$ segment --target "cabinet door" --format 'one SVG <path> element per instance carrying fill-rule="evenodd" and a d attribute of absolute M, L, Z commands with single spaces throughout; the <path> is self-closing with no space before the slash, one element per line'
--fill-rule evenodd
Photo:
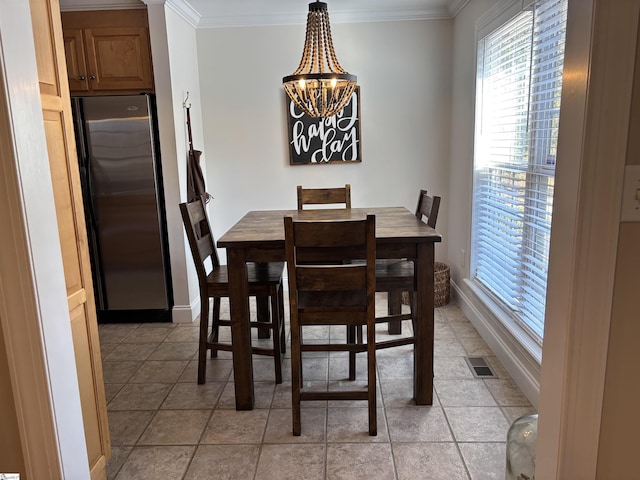
<path fill-rule="evenodd" d="M 85 53 L 83 37 L 81 29 L 63 29 L 64 46 L 69 84 L 69 90 L 74 91 L 85 92 L 89 90 L 89 85 L 85 57 Z"/>
<path fill-rule="evenodd" d="M 69 315 L 76 361 L 76 372 L 79 388 L 89 466 L 92 480 L 106 480 L 106 464 L 111 455 L 111 451 L 97 322 L 77 156 L 76 152 L 69 91 L 67 84 L 62 32 L 58 0 L 30 0 L 30 4 L 38 69 L 38 74 L 43 112 L 43 121 L 47 144 L 68 301 Z"/>
<path fill-rule="evenodd" d="M 148 90 L 153 88 L 150 48 L 147 29 L 140 27 L 116 27 L 112 28 L 89 28 L 84 30 L 86 43 L 89 71 L 90 89 L 99 91 L 136 89 L 141 90 Z"/>

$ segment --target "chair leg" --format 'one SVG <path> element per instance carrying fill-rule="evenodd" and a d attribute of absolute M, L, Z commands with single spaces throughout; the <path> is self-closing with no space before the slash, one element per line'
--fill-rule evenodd
<path fill-rule="evenodd" d="M 282 361 L 280 339 L 281 341 L 280 328 L 281 322 L 278 289 L 277 285 L 272 291 L 270 296 L 271 300 L 271 325 L 273 332 L 273 348 L 276 380 L 276 384 L 282 384 Z"/>
<path fill-rule="evenodd" d="M 299 373 L 300 377 L 300 385 L 303 385 L 304 381 L 304 374 L 302 366 L 303 363 L 302 358 L 302 351 L 299 347 L 298 352 L 300 369 Z M 303 335 L 303 331 L 302 327 L 299 327 L 299 341 L 298 345 L 304 345 Z M 294 328 L 292 323 L 290 326 L 291 334 L 291 354 L 293 359 L 293 332 Z M 293 379 L 293 372 L 292 377 Z"/>
<path fill-rule="evenodd" d="M 372 329 L 372 325 L 368 325 L 367 332 L 367 366 L 368 402 L 369 426 L 369 436 L 377 436 L 377 419 L 376 376 L 376 356 L 375 333 L 375 323 Z"/>
<path fill-rule="evenodd" d="M 200 326 L 199 341 L 198 368 L 198 384 L 204 384 L 206 381 L 206 362 L 209 316 L 209 298 L 203 296 L 201 299 Z"/>
<path fill-rule="evenodd" d="M 214 297 L 213 303 L 212 320 L 212 334 L 213 342 L 219 342 L 219 326 L 221 303 L 221 299 L 218 297 Z M 218 351 L 216 348 L 211 348 L 211 358 L 216 358 Z"/>
<path fill-rule="evenodd" d="M 349 355 L 349 380 L 353 382 L 356 378 L 356 353 L 350 350 Z M 347 344 L 355 344 L 357 339 L 356 326 L 347 326 Z"/>
<path fill-rule="evenodd" d="M 279 331 L 281 338 L 280 347 L 281 345 L 281 353 L 284 354 L 286 353 L 286 333 L 285 322 L 284 299 L 284 288 L 281 282 L 278 289 L 279 299 L 279 318 L 280 320 Z"/>
<path fill-rule="evenodd" d="M 292 428 L 294 436 L 301 436 L 301 417 L 300 394 L 302 379 L 302 363 L 300 341 L 301 343 L 301 333 L 300 328 L 297 323 L 291 325 L 291 371 L 292 393 Z"/>
<path fill-rule="evenodd" d="M 416 333 L 415 312 L 417 312 L 417 297 L 413 291 L 409 291 L 409 303 L 411 310 L 411 318 L 414 337 Z"/>
<path fill-rule="evenodd" d="M 256 296 L 255 299 L 256 303 L 257 321 L 267 324 L 271 321 L 270 319 L 269 304 L 269 298 Z M 268 325 L 263 326 L 265 327 L 258 327 L 258 339 L 266 339 L 270 338 L 271 331 Z"/>
<path fill-rule="evenodd" d="M 402 313 L 402 291 L 389 291 L 388 294 L 388 315 L 397 315 Z M 388 322 L 388 334 L 402 334 L 402 322 L 398 320 Z"/>

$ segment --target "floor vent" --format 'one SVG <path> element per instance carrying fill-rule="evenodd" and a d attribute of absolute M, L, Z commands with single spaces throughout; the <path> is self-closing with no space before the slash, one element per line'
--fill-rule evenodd
<path fill-rule="evenodd" d="M 498 378 L 491 369 L 484 357 L 464 357 L 467 363 L 475 378 Z"/>

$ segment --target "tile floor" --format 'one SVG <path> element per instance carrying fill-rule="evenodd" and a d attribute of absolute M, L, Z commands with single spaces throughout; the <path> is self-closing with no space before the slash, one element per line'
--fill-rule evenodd
<path fill-rule="evenodd" d="M 283 385 L 275 385 L 272 358 L 254 356 L 255 410 L 235 411 L 234 396 L 231 354 L 221 351 L 218 358 L 208 360 L 206 385 L 196 384 L 197 325 L 155 324 L 103 324 L 99 326 L 113 455 L 107 467 L 108 479 L 124 480 L 269 479 L 430 480 L 504 480 L 505 440 L 509 424 L 517 417 L 534 409 L 457 306 L 452 303 L 435 311 L 434 405 L 418 407 L 412 404 L 412 346 L 378 351 L 378 437 L 368 437 L 366 402 L 303 402 L 302 436 L 291 436 L 290 371 L 289 348 L 286 354 Z M 319 387 L 346 378 L 347 359 L 341 354 L 305 356 L 305 379 Z M 498 379 L 478 379 L 473 376 L 463 356 L 486 356 Z M 320 328 L 306 335 L 330 336 L 338 332 Z M 378 336 L 385 337 L 386 324 L 378 326 Z M 387 308 L 382 296 L 377 308 Z M 365 367 L 364 358 L 357 365 Z M 404 331 L 411 327 L 405 322 Z"/>

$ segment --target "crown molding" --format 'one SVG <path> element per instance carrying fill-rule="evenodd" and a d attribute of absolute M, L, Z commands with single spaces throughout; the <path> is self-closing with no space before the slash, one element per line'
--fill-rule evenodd
<path fill-rule="evenodd" d="M 101 0 L 97 2 L 94 0 L 60 0 L 60 11 L 80 11 L 103 10 L 139 9 L 149 5 L 165 5 L 172 10 L 179 16 L 194 27 L 198 27 L 200 22 L 201 16 L 191 5 L 184 0 Z"/>
<path fill-rule="evenodd" d="M 102 10 L 131 9 L 142 8 L 149 5 L 165 5 L 188 23 L 195 28 L 217 28 L 296 25 L 304 25 L 307 17 L 299 12 L 267 14 L 263 13 L 249 14 L 204 16 L 191 6 L 188 0 L 101 0 L 97 2 L 93 0 L 61 0 L 61 11 Z M 331 23 L 360 23 L 419 20 L 435 20 L 450 19 L 455 17 L 471 0 L 449 0 L 446 6 L 420 9 L 397 9 L 335 10 L 331 12 Z"/>
<path fill-rule="evenodd" d="M 180 17 L 195 28 L 197 28 L 202 18 L 200 14 L 188 3 L 184 0 L 141 0 L 147 5 L 165 5 L 173 11 Z"/>
<path fill-rule="evenodd" d="M 449 0 L 449 5 L 448 10 L 451 18 L 453 18 L 462 11 L 465 6 L 469 3 L 470 3 L 470 0 Z"/>
<path fill-rule="evenodd" d="M 360 23 L 417 20 L 436 20 L 453 18 L 447 7 L 419 10 L 381 10 L 353 11 L 331 11 L 331 23 Z M 244 27 L 261 26 L 306 25 L 306 15 L 301 15 L 299 11 L 294 13 L 278 14 L 234 15 L 201 17 L 198 28 L 207 28 Z M 459 0 L 467 3 L 470 0 Z"/>

